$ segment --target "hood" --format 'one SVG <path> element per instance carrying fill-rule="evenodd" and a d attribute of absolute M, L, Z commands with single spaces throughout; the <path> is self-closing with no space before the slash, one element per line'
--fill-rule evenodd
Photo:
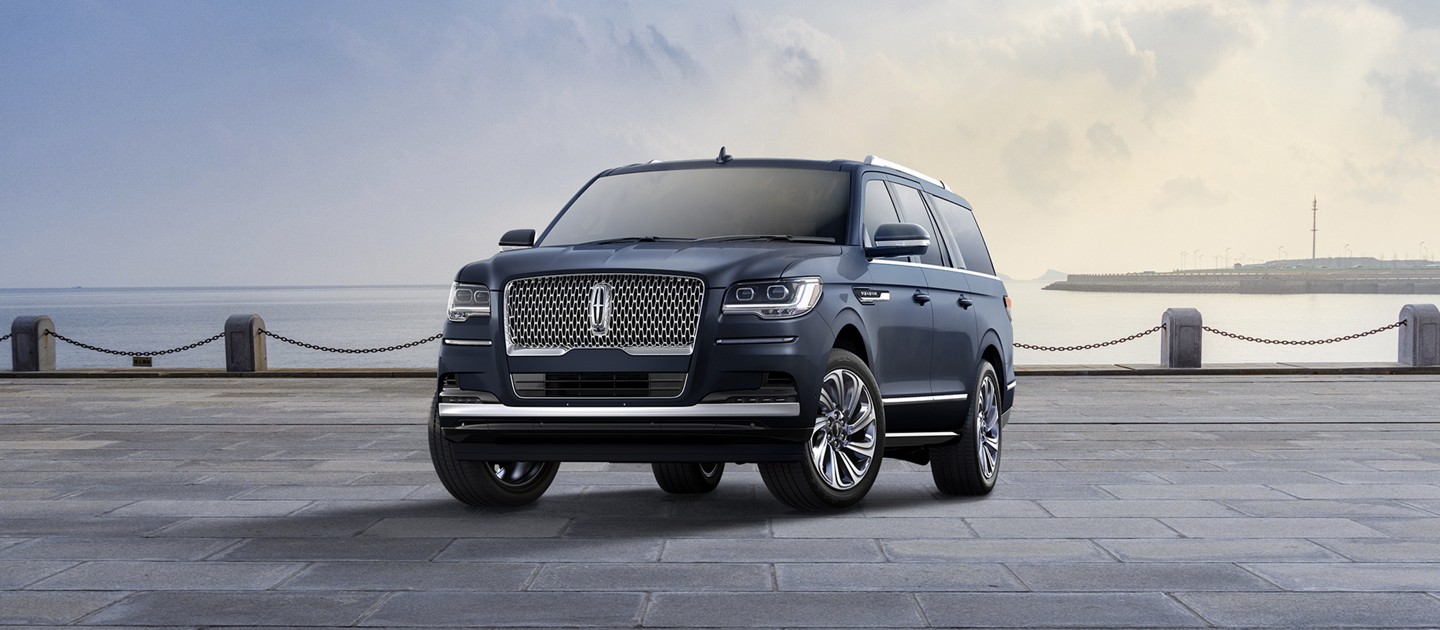
<path fill-rule="evenodd" d="M 574 273 L 610 273 L 647 272 L 699 276 L 712 288 L 722 288 L 738 281 L 781 277 L 786 269 L 802 261 L 841 256 L 843 248 L 837 245 L 778 242 L 736 243 L 641 242 L 637 243 L 541 247 L 503 252 L 490 259 L 469 264 L 457 274 L 456 282 L 486 284 L 494 289 L 503 289 L 505 282 L 520 277 Z"/>

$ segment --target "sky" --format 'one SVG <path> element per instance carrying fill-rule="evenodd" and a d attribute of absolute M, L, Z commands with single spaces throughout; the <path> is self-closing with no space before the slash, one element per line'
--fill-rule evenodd
<path fill-rule="evenodd" d="M 1000 273 L 1023 280 L 1053 269 L 1074 273 L 1166 270 L 1310 256 L 1312 200 L 1319 204 L 1318 254 L 1440 259 L 1440 2 L 1386 0 L 1236 1 L 738 2 L 274 2 L 0 0 L 0 287 L 445 284 L 464 263 L 491 256 L 504 230 L 543 226 L 593 174 L 611 167 L 643 161 L 713 157 L 723 144 L 735 157 L 861 158 L 873 153 L 941 178 L 973 204 Z"/>

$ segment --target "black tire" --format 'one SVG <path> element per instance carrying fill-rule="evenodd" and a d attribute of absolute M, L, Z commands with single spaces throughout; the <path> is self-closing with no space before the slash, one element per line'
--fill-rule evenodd
<path fill-rule="evenodd" d="M 722 461 L 712 463 L 652 463 L 652 472 L 661 489 L 670 494 L 702 494 L 711 492 L 717 487 L 723 475 L 725 465 Z"/>
<path fill-rule="evenodd" d="M 801 449 L 798 461 L 759 463 L 759 469 L 764 483 L 775 498 L 792 507 L 803 510 L 839 509 L 854 505 L 867 494 L 878 475 L 884 451 L 885 421 L 878 386 L 870 370 L 858 356 L 843 349 L 833 349 L 830 354 L 821 387 L 820 401 L 811 438 Z M 844 391 L 855 391 L 854 404 L 833 404 L 836 397 L 843 398 Z M 856 417 L 856 422 L 847 422 L 849 417 Z"/>
<path fill-rule="evenodd" d="M 995 370 L 989 362 L 982 361 L 960 430 L 961 437 L 951 443 L 929 447 L 933 480 L 940 492 L 952 495 L 985 495 L 992 491 L 998 478 L 1001 449 L 1000 407 L 1002 394 Z"/>
<path fill-rule="evenodd" d="M 513 507 L 532 503 L 545 493 L 553 481 L 559 468 L 559 462 L 494 462 L 456 459 L 451 443 L 440 431 L 432 405 L 432 416 L 429 426 L 429 443 L 432 461 L 438 476 L 448 492 L 460 501 L 473 506 L 488 507 Z"/>

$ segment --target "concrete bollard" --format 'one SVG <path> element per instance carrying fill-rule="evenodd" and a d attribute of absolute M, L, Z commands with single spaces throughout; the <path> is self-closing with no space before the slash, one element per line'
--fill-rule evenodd
<path fill-rule="evenodd" d="M 55 351 L 57 342 L 54 337 L 45 333 L 54 332 L 54 323 L 49 316 L 19 316 L 12 321 L 11 337 L 12 369 L 17 372 L 52 371 L 56 369 Z"/>
<path fill-rule="evenodd" d="M 1161 366 L 1175 368 L 1199 368 L 1202 364 L 1202 318 L 1200 312 L 1193 308 L 1169 308 L 1163 313 L 1162 322 L 1165 327 L 1161 332 Z"/>
<path fill-rule="evenodd" d="M 264 327 L 263 319 L 257 314 L 241 314 L 230 316 L 226 321 L 225 328 L 226 372 L 253 372 L 267 370 L 265 338 L 259 331 Z"/>
<path fill-rule="evenodd" d="M 1398 361 L 1403 364 L 1413 366 L 1440 366 L 1440 308 L 1432 304 L 1407 304 L 1401 308 L 1399 318 L 1407 323 L 1399 328 L 1399 344 Z"/>

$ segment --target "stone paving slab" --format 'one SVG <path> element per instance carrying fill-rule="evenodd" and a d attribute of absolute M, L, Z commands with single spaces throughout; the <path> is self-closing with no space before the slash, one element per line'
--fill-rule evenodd
<path fill-rule="evenodd" d="M 175 627 L 1075 627 L 1434 627 L 1440 619 L 1440 375 L 1212 374 L 1198 376 L 1022 377 L 997 490 L 981 499 L 937 495 L 927 467 L 887 459 L 871 496 L 853 510 L 823 514 L 795 513 L 769 497 L 753 465 L 728 467 L 720 489 L 704 497 L 675 497 L 659 492 L 645 464 L 566 464 L 551 491 L 536 505 L 511 510 L 467 508 L 448 497 L 430 470 L 423 423 L 431 387 L 425 378 L 44 378 L 0 382 L 0 626 Z"/>

